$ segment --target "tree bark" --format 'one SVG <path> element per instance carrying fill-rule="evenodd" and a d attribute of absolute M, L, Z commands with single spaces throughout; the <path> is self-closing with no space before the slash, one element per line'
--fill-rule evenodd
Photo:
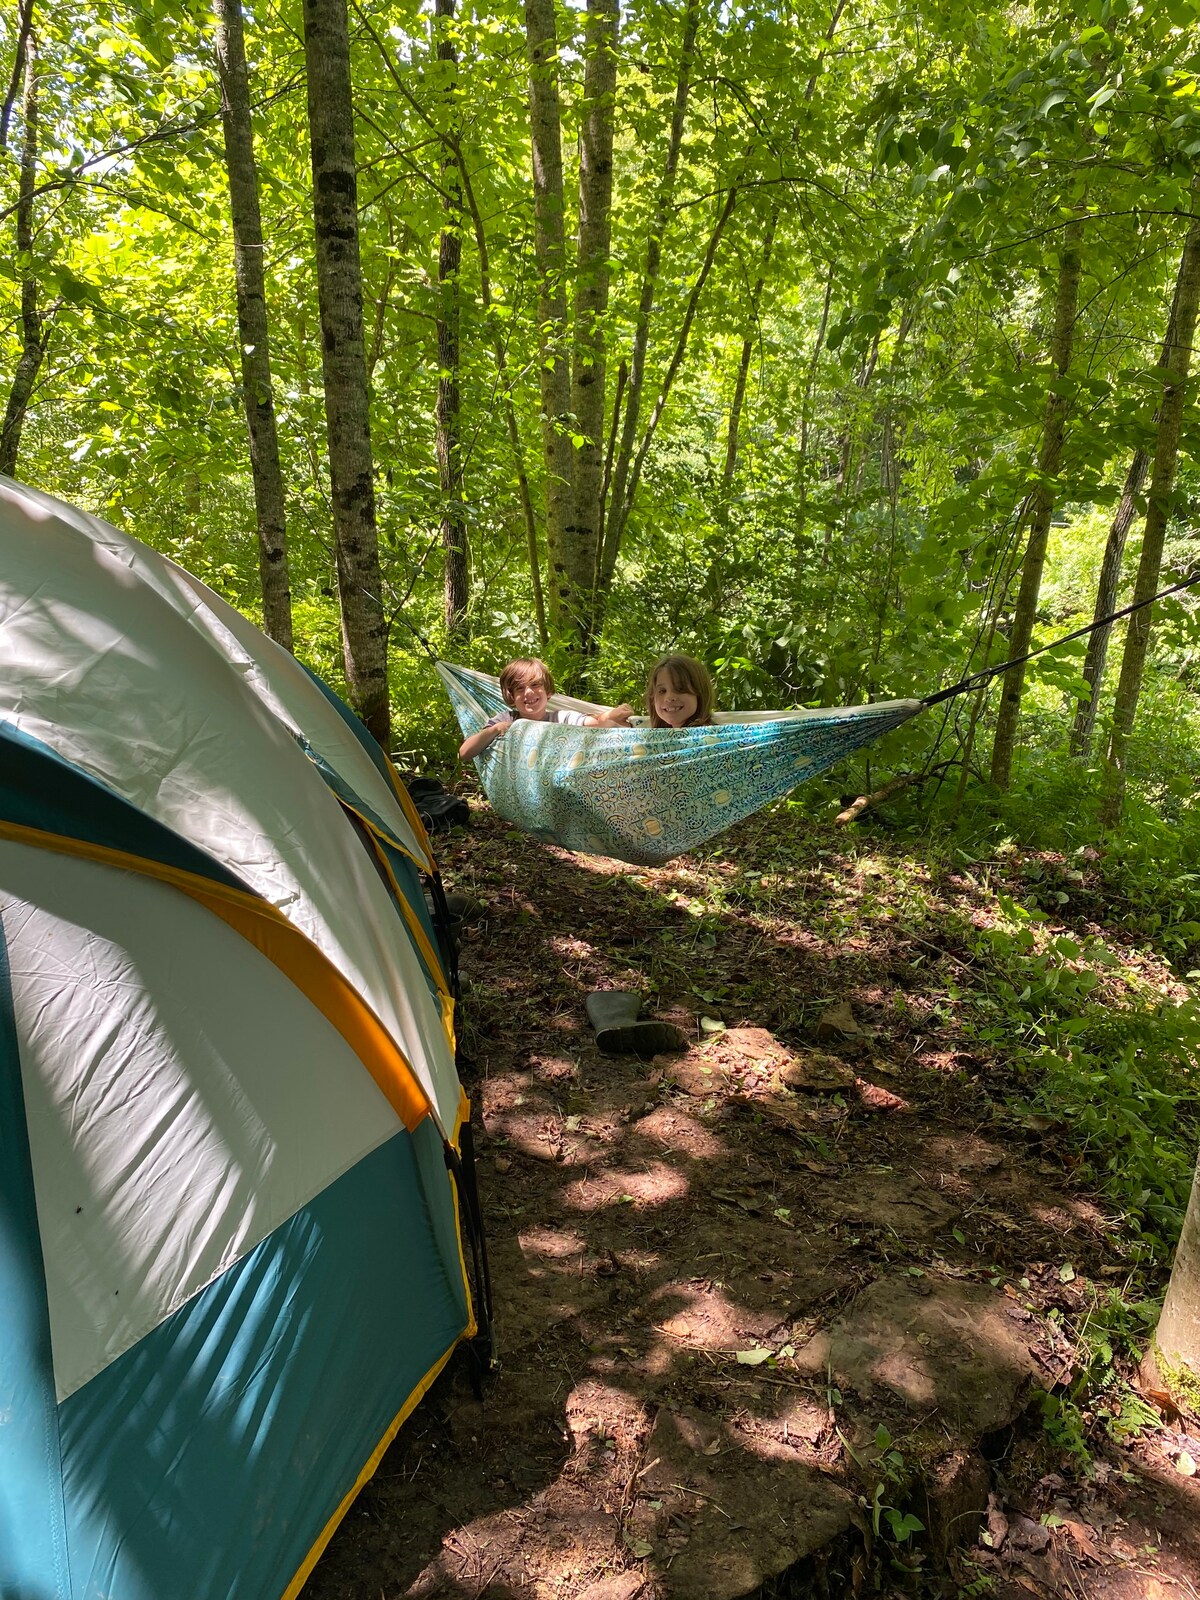
<path fill-rule="evenodd" d="M 387 624 L 382 602 L 363 326 L 363 299 L 357 216 L 357 186 L 346 0 L 304 0 L 304 16 L 317 272 L 332 505 L 346 677 L 352 706 L 385 749 L 391 740 L 387 672 Z"/>
<path fill-rule="evenodd" d="M 586 602 L 585 631 L 590 635 L 594 610 L 593 590 L 597 559 L 603 473 L 606 370 L 605 318 L 609 303 L 615 93 L 616 89 L 618 11 L 617 0 L 588 0 L 579 179 L 579 218 L 574 308 L 571 407 L 580 441 L 574 452 L 573 522 L 567 533 L 568 565 Z"/>
<path fill-rule="evenodd" d="M 293 640 L 284 486 L 279 451 L 273 393 L 265 287 L 265 253 L 253 139 L 241 0 L 215 0 L 215 41 L 232 222 L 243 401 L 247 422 L 256 517 L 264 627 L 269 636 L 290 652 Z"/>
<path fill-rule="evenodd" d="M 1148 452 L 1138 447 L 1132 458 L 1116 513 L 1110 526 L 1101 568 L 1093 615 L 1093 621 L 1110 615 L 1115 608 L 1125 547 L 1137 500 L 1143 488 L 1149 463 Z M 1108 624 L 1090 633 L 1082 675 L 1090 690 L 1089 698 L 1078 706 L 1070 741 L 1070 752 L 1086 759 L 1090 753 L 1100 689 L 1103 679 L 1112 624 Z"/>
<path fill-rule="evenodd" d="M 1198 1168 L 1173 1265 L 1164 1304 L 1149 1357 L 1149 1377 L 1158 1379 L 1163 1386 L 1191 1401 L 1200 1382 L 1200 1172 Z"/>
<path fill-rule="evenodd" d="M 538 282 L 541 425 L 546 485 L 546 523 L 551 617 L 579 641 L 585 632 L 583 612 L 592 575 L 575 570 L 566 531 L 574 525 L 574 466 L 571 439 L 571 402 L 568 345 L 564 203 L 557 42 L 553 0 L 526 0 L 525 15 L 530 72 L 529 91 L 535 220 L 535 259 Z"/>
<path fill-rule="evenodd" d="M 436 445 L 441 501 L 440 527 L 444 554 L 444 615 L 449 644 L 455 648 L 464 638 L 469 594 L 468 540 L 464 503 L 460 421 L 460 276 L 462 249 L 462 200 L 456 142 L 442 163 L 445 221 L 439 244 L 439 304 L 437 320 L 438 379 L 435 409 Z M 454 21 L 455 0 L 435 0 L 435 15 L 440 24 L 436 47 L 437 60 L 447 63 L 453 74 L 448 96 L 452 103 L 456 95 L 458 56 L 448 25 Z"/>
<path fill-rule="evenodd" d="M 1163 385 L 1141 556 L 1131 604 L 1151 599 L 1157 590 L 1174 485 L 1190 363 L 1200 297 L 1200 217 L 1190 225 L 1181 256 L 1174 305 L 1173 325 L 1160 367 Z M 1124 798 L 1128 745 L 1134 724 L 1151 633 L 1154 608 L 1148 604 L 1131 616 L 1127 630 L 1105 767 L 1101 820 L 1104 827 L 1113 828 L 1120 820 Z"/>
<path fill-rule="evenodd" d="M 1071 364 L 1081 270 L 1082 219 L 1076 215 L 1067 225 L 1061 257 L 1050 353 L 1054 372 L 1047 401 L 1037 467 L 1038 477 L 1033 496 L 1029 536 L 1022 565 L 1022 573 L 1009 644 L 1009 657 L 1021 657 L 1029 650 L 1048 545 L 1054 498 L 1052 481 L 1059 469 L 1069 405 L 1068 396 L 1061 392 Z M 1009 784 L 1025 673 L 1024 664 L 1001 676 L 1002 692 L 993 744 L 990 778 L 1000 789 Z"/>
<path fill-rule="evenodd" d="M 0 472 L 15 477 L 25 417 L 45 352 L 47 336 L 45 319 L 39 307 L 38 284 L 35 273 L 27 266 L 21 268 L 21 311 L 22 347 L 9 393 L 0 440 Z M 33 211 L 39 129 L 38 118 L 37 42 L 31 27 L 24 36 L 25 74 L 22 107 L 23 132 L 15 226 L 17 259 L 27 261 L 33 246 Z"/>

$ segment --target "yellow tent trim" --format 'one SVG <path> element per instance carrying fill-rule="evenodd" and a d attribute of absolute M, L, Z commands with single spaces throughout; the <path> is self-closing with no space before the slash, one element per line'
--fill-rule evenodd
<path fill-rule="evenodd" d="M 462 1334 L 428 1371 L 411 1393 L 361 1470 L 355 1482 L 321 1532 L 281 1599 L 296 1600 L 317 1562 L 357 1496 L 376 1471 L 383 1457 L 399 1430 L 444 1368 L 460 1342 L 474 1337 L 478 1328 L 473 1306 L 463 1244 L 458 1192 L 457 1183 L 451 1185 L 460 1265 L 466 1290 L 469 1320 Z M 470 1102 L 461 1087 L 451 1142 L 455 1149 L 459 1148 L 461 1130 L 470 1113 Z"/>
<path fill-rule="evenodd" d="M 396 1434 L 444 1368 L 460 1341 L 455 1341 L 420 1381 L 389 1426 L 353 1485 L 321 1532 L 284 1594 L 281 1600 L 296 1600 L 321 1555 L 358 1494 L 374 1474 Z M 468 1336 L 465 1332 L 460 1339 Z"/>
<path fill-rule="evenodd" d="M 409 1061 L 378 1017 L 331 961 L 275 907 L 249 893 L 180 869 L 105 846 L 12 823 L 0 822 L 0 838 L 138 873 L 165 882 L 205 906 L 255 946 L 301 990 L 354 1050 L 410 1133 L 433 1108 Z"/>
<path fill-rule="evenodd" d="M 406 818 L 413 830 L 418 842 L 425 851 L 427 858 L 425 870 L 433 873 L 436 869 L 436 863 L 428 834 L 412 799 L 391 760 L 385 752 L 384 761 L 392 786 Z"/>

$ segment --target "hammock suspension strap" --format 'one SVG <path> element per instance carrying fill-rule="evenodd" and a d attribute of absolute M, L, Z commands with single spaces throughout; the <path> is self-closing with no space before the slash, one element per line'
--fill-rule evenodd
<path fill-rule="evenodd" d="M 1125 607 L 1021 656 L 978 671 L 951 686 L 925 698 L 921 704 L 927 708 L 980 687 L 995 677 L 1046 652 L 1060 647 L 1155 603 L 1165 597 L 1200 584 L 1200 572 L 1192 577 L 1161 591 L 1153 596 Z"/>

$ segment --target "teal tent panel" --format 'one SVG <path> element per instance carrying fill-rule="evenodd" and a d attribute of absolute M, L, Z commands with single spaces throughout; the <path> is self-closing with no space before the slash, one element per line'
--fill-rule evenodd
<path fill-rule="evenodd" d="M 922 701 L 907 700 L 680 729 L 582 727 L 518 720 L 475 761 L 490 802 L 498 812 L 538 838 L 574 851 L 610 856 L 641 865 L 656 865 L 694 848 L 922 711 Z M 503 704 L 497 689 L 481 675 L 438 664 L 464 734 L 476 732 Z"/>
<path fill-rule="evenodd" d="M 463 1275 L 465 1265 L 460 1247 L 458 1227 L 446 1159 L 446 1146 L 433 1118 L 426 1117 L 412 1133 L 411 1138 L 418 1175 L 426 1205 L 428 1219 L 458 1313 L 460 1326 L 466 1326 L 470 1315 L 468 1286 Z"/>
<path fill-rule="evenodd" d="M 234 1600 L 268 1600 L 281 1596 L 413 1390 L 465 1331 L 461 1268 L 446 1269 L 443 1233 L 452 1205 L 445 1169 L 431 1206 L 443 1213 L 435 1230 L 429 1197 L 410 1135 L 402 1132 L 355 1166 L 191 1301 L 59 1406 L 74 1600 L 160 1600 L 179 1593 L 183 1573 L 188 1594 Z"/>
<path fill-rule="evenodd" d="M 0 1595 L 5 1600 L 72 1600 L 63 1496 L 59 1437 L 45 1277 L 39 1237 L 6 944 L 0 928 Z"/>
<path fill-rule="evenodd" d="M 351 709 L 319 675 L 305 666 L 304 671 L 339 715 L 389 785 L 392 781 L 386 758 L 378 742 Z"/>
<path fill-rule="evenodd" d="M 146 860 L 152 860 L 250 893 L 245 884 L 217 860 L 57 754 L 46 745 L 7 722 L 0 722 L 0 820 L 92 844 Z"/>

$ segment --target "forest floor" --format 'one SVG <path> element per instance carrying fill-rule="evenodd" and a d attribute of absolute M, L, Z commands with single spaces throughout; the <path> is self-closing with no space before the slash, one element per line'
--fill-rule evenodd
<path fill-rule="evenodd" d="M 1157 1287 L 1132 1260 L 1128 1236 L 1088 1184 L 1069 1129 L 1027 1108 L 1015 1053 L 966 1024 L 962 997 L 988 979 L 968 933 L 995 919 L 998 889 L 1019 896 L 1023 872 L 1057 880 L 1060 926 L 1098 936 L 1103 912 L 1083 873 L 1052 857 L 1009 856 L 961 870 L 875 831 L 832 834 L 786 811 L 741 825 L 710 854 L 649 871 L 565 853 L 520 836 L 477 801 L 470 831 L 437 842 L 446 884 L 480 903 L 462 941 L 463 1016 L 501 1364 L 480 1403 L 456 1360 L 408 1422 L 309 1578 L 303 1600 L 386 1600 L 492 1596 L 521 1600 L 689 1600 L 871 1594 L 1143 1600 L 1200 1595 L 1200 1425 L 1137 1394 L 1131 1348 L 1113 1332 L 1113 1316 Z M 678 1024 L 690 1048 L 649 1061 L 599 1054 L 583 1006 L 591 989 L 637 989 L 649 1014 Z M 1179 993 L 1169 969 L 1129 945 L 1121 954 L 1158 993 Z"/>

